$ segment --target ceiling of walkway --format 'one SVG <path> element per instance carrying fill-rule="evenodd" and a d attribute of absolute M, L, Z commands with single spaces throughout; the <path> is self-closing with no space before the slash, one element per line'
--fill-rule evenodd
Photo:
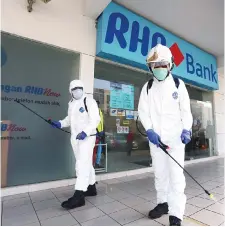
<path fill-rule="evenodd" d="M 125 6 L 127 8 L 151 21 L 175 34 L 180 37 L 194 44 L 208 52 L 215 55 L 215 56 L 219 57 L 224 55 L 224 0 L 114 0 L 114 2 L 118 3 Z"/>

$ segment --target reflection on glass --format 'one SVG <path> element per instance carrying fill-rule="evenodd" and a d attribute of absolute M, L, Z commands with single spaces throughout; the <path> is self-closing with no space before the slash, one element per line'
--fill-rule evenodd
<path fill-rule="evenodd" d="M 79 74 L 79 55 L 45 45 L 6 34 L 2 34 L 2 45 L 7 52 L 7 61 L 2 69 L 2 82 L 1 87 L 2 91 L 2 102 L 1 143 L 1 187 L 9 187 L 27 184 L 39 183 L 75 177 L 74 156 L 70 142 L 70 136 L 62 131 L 53 129 L 51 126 L 28 110 L 13 100 L 18 100 L 23 104 L 45 118 L 50 118 L 54 120 L 58 120 L 64 117 L 68 108 L 68 102 L 70 98 L 68 92 L 68 85 L 74 76 Z"/>
<path fill-rule="evenodd" d="M 193 117 L 192 138 L 191 142 L 186 146 L 186 159 L 200 158 L 205 157 L 212 156 L 214 151 L 214 138 L 215 138 L 213 122 L 212 113 L 212 106 L 211 102 L 205 102 L 193 100 L 191 100 L 191 109 Z"/>
<path fill-rule="evenodd" d="M 107 143 L 108 149 L 108 172 L 122 171 L 126 170 L 137 169 L 147 167 L 151 164 L 149 153 L 148 139 L 139 134 L 136 128 L 136 123 L 137 109 L 140 92 L 140 87 L 137 87 L 130 84 L 126 84 L 121 83 L 123 87 L 130 91 L 134 94 L 134 110 L 129 110 L 128 105 L 126 105 L 127 109 L 115 108 L 110 108 L 110 81 L 95 79 L 94 98 L 98 101 L 100 101 L 100 107 L 103 112 L 104 116 L 105 138 L 105 143 Z M 130 95 L 128 100 L 130 103 Z M 103 156 L 102 162 L 104 162 L 104 158 Z M 128 97 L 125 94 L 124 97 Z M 103 163 L 99 164 L 103 166 Z"/>
<path fill-rule="evenodd" d="M 108 172 L 123 171 L 147 167 L 151 165 L 151 152 L 149 152 L 149 144 L 148 139 L 144 137 L 137 131 L 136 126 L 137 109 L 141 90 L 143 86 L 150 78 L 148 75 L 120 67 L 101 62 L 96 62 L 95 69 L 94 96 L 95 100 L 101 100 L 101 108 L 104 112 L 105 124 L 105 141 L 108 145 Z M 186 160 L 205 157 L 214 155 L 215 136 L 212 109 L 212 93 L 202 91 L 187 85 L 188 92 L 191 99 L 191 108 L 194 120 L 192 129 L 193 137 L 190 143 L 186 147 Z M 133 117 L 127 117 L 127 115 L 133 116 L 131 115 L 133 114 L 126 111 L 126 116 L 122 115 L 121 110 L 110 108 L 110 85 L 112 82 L 133 86 L 134 100 Z M 122 133 L 123 129 L 120 127 L 118 132 L 118 126 L 124 126 L 129 127 L 129 133 Z M 129 124 L 125 124 L 128 120 Z"/>

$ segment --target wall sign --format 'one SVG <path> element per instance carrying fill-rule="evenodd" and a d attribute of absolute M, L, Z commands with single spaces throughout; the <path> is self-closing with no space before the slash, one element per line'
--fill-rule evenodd
<path fill-rule="evenodd" d="M 216 58 L 212 55 L 202 50 L 182 39 L 163 29 L 142 17 L 115 3 L 111 2 L 104 11 L 98 21 L 97 44 L 97 50 L 96 55 L 101 57 L 147 70 L 145 63 L 146 57 L 149 49 L 153 47 L 158 43 L 160 43 L 169 47 L 174 57 L 175 67 L 173 71 L 173 74 L 187 82 L 200 87 L 214 90 L 218 89 L 218 79 Z"/>

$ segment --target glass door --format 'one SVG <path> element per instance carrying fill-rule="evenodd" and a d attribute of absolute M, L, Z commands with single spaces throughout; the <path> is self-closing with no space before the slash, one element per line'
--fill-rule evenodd
<path fill-rule="evenodd" d="M 191 109 L 193 117 L 192 136 L 192 141 L 186 146 L 185 155 L 186 160 L 190 160 L 193 159 L 206 157 L 213 156 L 214 154 L 215 136 L 215 132 L 213 120 L 212 103 L 208 101 L 205 102 L 196 100 L 191 100 Z"/>

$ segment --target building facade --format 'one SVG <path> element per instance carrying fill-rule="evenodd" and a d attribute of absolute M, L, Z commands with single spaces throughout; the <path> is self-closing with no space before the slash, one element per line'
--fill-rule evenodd
<path fill-rule="evenodd" d="M 101 158 L 100 168 L 95 168 L 99 179 L 106 179 L 112 177 L 151 171 L 151 155 L 149 155 L 148 141 L 145 137 L 141 136 L 136 126 L 138 100 L 142 86 L 151 78 L 145 64 L 145 59 L 149 49 L 159 43 L 166 45 L 170 48 L 174 56 L 175 65 L 173 75 L 185 81 L 191 100 L 191 107 L 194 119 L 192 141 L 186 148 L 186 158 L 188 164 L 194 160 L 202 160 L 224 155 L 225 146 L 224 139 L 225 128 L 224 121 L 224 85 L 223 58 L 219 59 L 196 46 L 160 27 L 139 15 L 116 3 L 106 0 L 91 1 L 73 0 L 62 1 L 58 0 L 51 1 L 46 5 L 40 1 L 35 2 L 32 13 L 26 12 L 26 4 L 18 0 L 4 0 L 2 6 L 2 41 L 1 46 L 2 60 L 1 64 L 2 74 L 2 120 L 1 124 L 2 136 L 2 180 L 1 184 L 7 194 L 73 184 L 75 180 L 74 159 L 68 134 L 52 128 L 42 119 L 15 101 L 17 100 L 46 119 L 60 120 L 66 116 L 70 96 L 68 89 L 70 81 L 79 78 L 84 82 L 86 92 L 100 102 L 100 107 L 104 115 L 105 138 Z"/>

